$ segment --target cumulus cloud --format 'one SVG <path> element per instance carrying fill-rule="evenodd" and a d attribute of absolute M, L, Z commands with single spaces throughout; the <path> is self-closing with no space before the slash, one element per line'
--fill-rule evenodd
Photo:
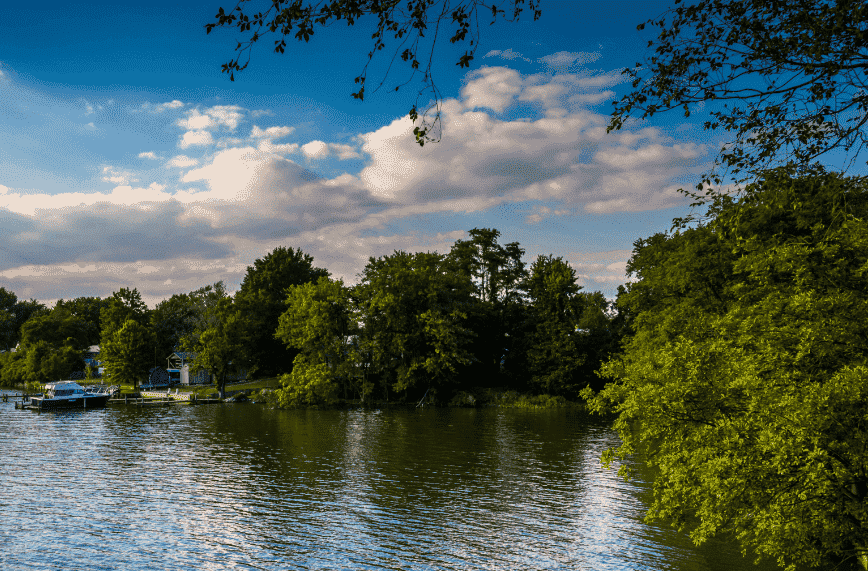
<path fill-rule="evenodd" d="M 411 122 L 405 117 L 362 137 L 362 151 L 372 158 L 359 176 L 373 194 L 393 203 L 422 204 L 430 212 L 450 210 L 455 199 L 490 209 L 492 202 L 554 201 L 577 206 L 587 212 L 639 211 L 673 206 L 681 200 L 670 184 L 673 177 L 695 169 L 705 159 L 706 147 L 692 143 L 680 144 L 654 128 L 637 131 L 624 130 L 606 135 L 607 117 L 569 101 L 577 94 L 587 93 L 590 86 L 608 86 L 612 80 L 608 75 L 590 77 L 580 74 L 523 76 L 512 69 L 487 67 L 469 74 L 460 100 L 448 100 L 443 103 L 443 142 L 421 148 L 414 144 Z M 536 102 L 542 107 L 539 118 L 500 119 L 480 109 L 503 113 L 519 101 Z M 531 215 L 527 222 L 538 221 L 539 212 Z"/>
<path fill-rule="evenodd" d="M 327 144 L 321 141 L 315 140 L 301 146 L 301 151 L 307 158 L 316 159 L 327 157 L 329 153 L 329 149 Z"/>
<path fill-rule="evenodd" d="M 675 180 L 703 166 L 707 149 L 655 129 L 627 127 L 608 136 L 605 132 L 608 117 L 590 107 L 608 97 L 621 78 L 612 73 L 554 73 L 526 75 L 505 67 L 485 67 L 468 74 L 459 98 L 443 100 L 443 139 L 439 144 L 417 146 L 410 118 L 402 117 L 342 144 L 317 139 L 303 144 L 276 142 L 294 132 L 293 127 L 252 125 L 238 130 L 248 113 L 240 106 L 192 107 L 162 120 L 184 130 L 177 147 L 194 149 L 167 159 L 165 167 L 191 169 L 180 173 L 105 165 L 99 175 L 116 186 L 109 192 L 33 193 L 0 187 L 0 227 L 7 249 L 0 249 L 0 272 L 19 291 L 36 287 L 41 298 L 70 297 L 71 289 L 61 294 L 57 288 L 77 286 L 76 295 L 105 294 L 133 283 L 155 299 L 223 279 L 237 283 L 248 264 L 280 244 L 301 247 L 338 276 L 353 279 L 371 255 L 385 255 L 396 249 L 445 251 L 465 229 L 435 228 L 417 234 L 395 229 L 442 212 L 453 216 L 502 208 L 519 224 L 538 224 L 580 213 L 634 212 L 681 204 Z M 573 258 L 558 251 L 573 262 L 586 284 L 623 284 L 626 256 Z M 335 159 L 363 159 L 364 166 L 355 172 L 324 176 L 313 170 L 331 168 Z M 582 63 L 582 56 L 553 54 L 552 62 Z M 139 159 L 162 160 L 153 150 L 139 155 Z"/>
<path fill-rule="evenodd" d="M 186 149 L 192 146 L 205 146 L 212 145 L 214 142 L 213 135 L 208 131 L 201 130 L 197 131 L 189 131 L 184 134 L 178 144 L 179 148 Z"/>
<path fill-rule="evenodd" d="M 177 155 L 168 161 L 166 164 L 167 167 L 182 168 L 198 165 L 200 160 L 193 158 L 189 157 L 185 155 Z"/>
<path fill-rule="evenodd" d="M 136 182 L 137 180 L 131 172 L 117 169 L 110 166 L 105 166 L 102 170 L 102 180 L 120 185 L 125 185 L 131 182 Z"/>
<path fill-rule="evenodd" d="M 266 129 L 262 129 L 254 124 L 251 132 L 250 137 L 256 139 L 278 139 L 289 135 L 296 130 L 292 127 L 286 126 L 280 126 L 270 127 Z"/>

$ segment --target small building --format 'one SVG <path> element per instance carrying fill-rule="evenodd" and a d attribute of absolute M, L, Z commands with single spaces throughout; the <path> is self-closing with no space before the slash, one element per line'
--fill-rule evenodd
<path fill-rule="evenodd" d="M 92 367 L 100 375 L 102 375 L 104 371 L 99 358 L 100 354 L 100 345 L 92 345 L 85 351 L 83 356 L 86 368 L 88 366 Z"/>
<path fill-rule="evenodd" d="M 207 371 L 202 370 L 194 374 L 190 374 L 190 365 L 195 357 L 196 353 L 177 351 L 171 354 L 167 359 L 167 369 L 170 379 L 170 384 L 193 385 L 203 385 L 211 383 L 211 378 Z"/>

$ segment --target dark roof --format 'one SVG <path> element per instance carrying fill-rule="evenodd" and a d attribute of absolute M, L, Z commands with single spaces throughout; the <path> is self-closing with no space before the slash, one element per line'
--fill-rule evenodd
<path fill-rule="evenodd" d="M 169 357 L 170 358 L 175 355 L 179 356 L 181 359 L 186 360 L 191 360 L 195 358 L 196 354 L 197 353 L 191 352 L 185 352 L 177 351 L 172 353 Z"/>

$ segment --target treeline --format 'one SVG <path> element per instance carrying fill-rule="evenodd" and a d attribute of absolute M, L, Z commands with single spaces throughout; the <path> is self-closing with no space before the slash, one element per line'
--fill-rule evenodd
<path fill-rule="evenodd" d="M 171 351 L 186 350 L 196 354 L 192 370 L 205 370 L 215 377 L 221 392 L 232 373 L 258 377 L 282 376 L 283 388 L 277 392 L 283 406 L 333 405 L 340 400 L 416 402 L 425 396 L 429 402 L 446 403 L 484 387 L 575 398 L 582 387 L 601 388 L 596 370 L 618 346 L 625 327 L 624 316 L 600 292 L 584 293 L 571 266 L 560 257 L 540 256 L 528 266 L 519 243 L 500 244 L 497 229 L 473 229 L 446 254 L 396 252 L 388 256 L 371 258 L 353 287 L 331 278 L 327 270 L 315 267 L 313 257 L 293 248 L 279 247 L 249 267 L 237 293 L 230 297 L 222 282 L 168 298 L 149 311 L 137 290 L 124 288 L 106 298 L 86 297 L 59 301 L 51 311 L 34 300 L 19 302 L 15 295 L 0 287 L 4 353 L 0 354 L 0 382 L 7 384 L 56 380 L 85 369 L 82 358 L 89 345 L 100 345 L 105 374 L 114 382 L 137 384 L 153 366 L 162 367 Z"/>

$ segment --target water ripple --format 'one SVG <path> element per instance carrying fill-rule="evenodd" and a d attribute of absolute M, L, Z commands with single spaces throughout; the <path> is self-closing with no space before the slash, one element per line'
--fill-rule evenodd
<path fill-rule="evenodd" d="M 730 570 L 753 569 L 728 542 L 699 550 L 674 531 L 641 523 L 649 486 L 641 478 L 627 483 L 599 465 L 600 452 L 616 443 L 616 436 L 605 426 L 578 413 L 483 410 L 275 411 L 253 405 L 218 405 L 148 409 L 112 406 L 104 410 L 44 413 L 16 410 L 11 403 L 0 403 L 0 483 L 0 569 L 148 569 L 390 569 L 413 570 L 455 569 Z"/>

